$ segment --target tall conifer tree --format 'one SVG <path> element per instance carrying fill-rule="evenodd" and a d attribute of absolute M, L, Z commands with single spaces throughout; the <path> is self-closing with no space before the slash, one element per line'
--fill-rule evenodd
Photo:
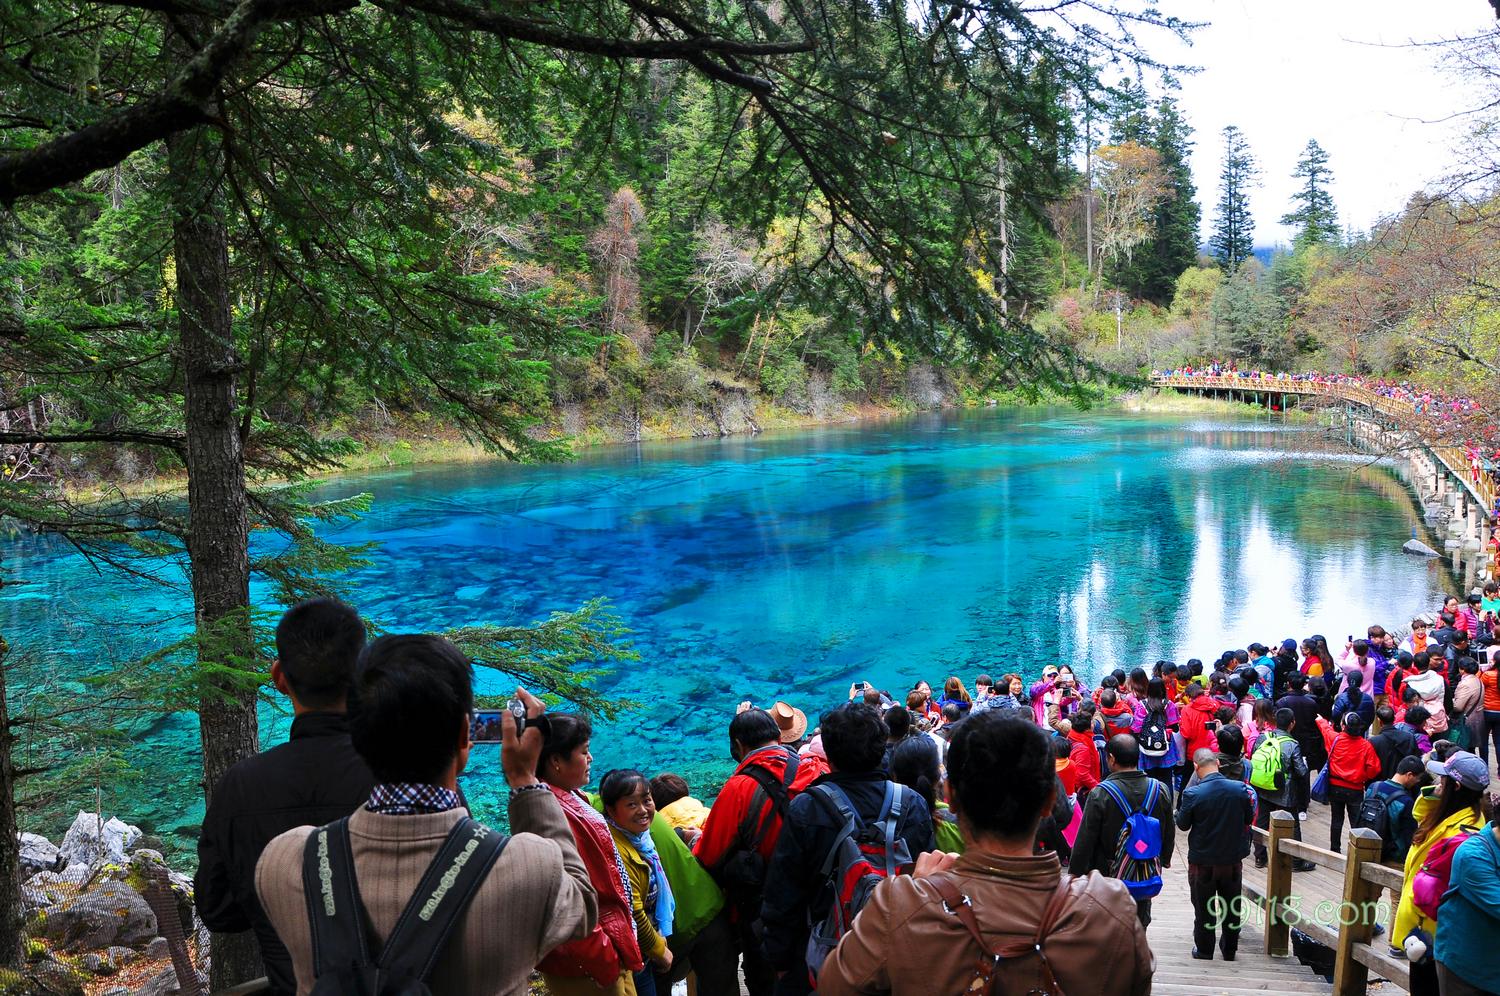
<path fill-rule="evenodd" d="M 1243 134 L 1235 125 L 1229 125 L 1223 131 L 1225 156 L 1220 176 L 1220 191 L 1213 233 L 1209 241 L 1210 252 L 1226 271 L 1232 272 L 1253 253 L 1254 224 L 1249 205 L 1249 191 L 1258 177 L 1256 165 Z"/>
<path fill-rule="evenodd" d="M 1310 244 L 1339 245 L 1341 232 L 1337 212 L 1329 187 L 1333 179 L 1327 152 L 1313 139 L 1308 142 L 1293 172 L 1293 177 L 1301 181 L 1300 187 L 1292 196 L 1294 208 L 1280 219 L 1281 223 L 1297 227 L 1294 243 L 1298 248 Z"/>
<path fill-rule="evenodd" d="M 1201 212 L 1189 160 L 1192 148 L 1192 130 L 1172 97 L 1164 97 L 1158 104 L 1145 142 L 1157 151 L 1171 192 L 1154 210 L 1154 234 L 1149 243 L 1137 250 L 1131 262 L 1117 274 L 1121 285 L 1133 296 L 1165 305 L 1172 300 L 1178 276 L 1195 263 L 1198 253 Z"/>

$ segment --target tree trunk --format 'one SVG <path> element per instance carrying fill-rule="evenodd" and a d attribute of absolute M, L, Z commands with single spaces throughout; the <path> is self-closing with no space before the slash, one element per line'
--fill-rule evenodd
<path fill-rule="evenodd" d="M 236 376 L 241 366 L 233 335 L 227 229 L 219 193 L 224 165 L 217 135 L 204 128 L 176 136 L 169 144 L 174 203 L 173 235 L 179 319 L 179 347 L 184 375 L 186 455 L 190 525 L 188 544 L 200 661 L 243 666 L 254 659 L 255 645 L 249 617 L 248 505 L 243 450 L 238 414 Z M 228 767 L 258 751 L 255 693 L 214 684 L 204 690 L 199 706 L 205 796 L 209 798 Z M 248 933 L 213 937 L 211 988 L 222 989 L 260 975 L 260 964 L 253 937 Z"/>
<path fill-rule="evenodd" d="M 0 636 L 0 969 L 19 970 L 24 962 L 21 934 L 23 923 L 21 904 L 18 833 L 15 808 L 15 772 L 12 754 L 13 737 L 7 709 L 5 663 L 9 648 L 5 640 Z"/>

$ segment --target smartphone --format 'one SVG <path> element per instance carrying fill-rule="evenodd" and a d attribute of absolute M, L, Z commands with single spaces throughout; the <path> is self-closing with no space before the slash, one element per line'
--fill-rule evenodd
<path fill-rule="evenodd" d="M 502 729 L 506 714 L 506 710 L 489 709 L 487 710 L 476 710 L 471 716 L 470 736 L 471 742 L 477 744 L 500 743 L 502 739 Z"/>

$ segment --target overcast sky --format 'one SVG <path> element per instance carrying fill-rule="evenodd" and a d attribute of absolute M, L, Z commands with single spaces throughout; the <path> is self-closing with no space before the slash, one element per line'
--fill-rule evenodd
<path fill-rule="evenodd" d="M 1359 0 L 1165 0 L 1158 6 L 1181 17 L 1212 22 L 1196 33 L 1190 49 L 1157 39 L 1147 45 L 1166 61 L 1201 65 L 1200 73 L 1183 78 L 1179 99 L 1196 135 L 1193 162 L 1206 239 L 1214 214 L 1223 148 L 1221 128 L 1234 123 L 1244 132 L 1261 171 L 1260 185 L 1250 195 L 1258 246 L 1290 242 L 1290 231 L 1277 220 L 1287 211 L 1295 184 L 1290 174 L 1308 138 L 1315 138 L 1329 154 L 1335 180 L 1333 191 L 1342 223 L 1367 231 L 1379 217 L 1398 211 L 1409 194 L 1445 173 L 1461 123 L 1426 124 L 1466 108 L 1464 90 L 1436 70 L 1433 52 L 1396 46 L 1495 28 L 1495 14 L 1486 0 Z"/>

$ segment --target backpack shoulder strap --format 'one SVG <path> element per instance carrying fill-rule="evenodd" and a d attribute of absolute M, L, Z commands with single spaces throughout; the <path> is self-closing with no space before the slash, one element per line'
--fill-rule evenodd
<path fill-rule="evenodd" d="M 1104 789 L 1106 793 L 1115 803 L 1126 819 L 1133 815 L 1133 811 L 1118 786 L 1106 779 L 1099 782 L 1097 787 Z M 1151 788 L 1148 784 L 1148 793 Z M 1154 779 L 1150 780 L 1154 783 Z"/>
<path fill-rule="evenodd" d="M 784 767 L 783 784 L 789 794 L 800 764 L 800 756 L 796 751 L 788 750 L 786 763 Z"/>
<path fill-rule="evenodd" d="M 1147 816 L 1150 816 L 1155 807 L 1161 788 L 1160 784 L 1154 778 L 1148 779 L 1146 798 L 1142 810 Z"/>
<path fill-rule="evenodd" d="M 842 823 L 841 829 L 823 862 L 821 876 L 825 879 L 832 874 L 840 852 L 838 841 L 844 838 L 851 837 L 860 830 L 860 821 L 847 796 L 837 785 L 829 782 L 823 782 L 809 788 L 808 792 Z"/>
<path fill-rule="evenodd" d="M 364 910 L 358 891 L 348 831 L 348 817 L 314 829 L 305 843 L 303 861 L 303 883 L 310 928 L 315 978 L 333 970 L 370 962 Z"/>
<path fill-rule="evenodd" d="M 892 781 L 886 781 L 885 796 L 879 818 L 879 822 L 883 829 L 884 841 L 883 857 L 886 877 L 894 877 L 897 872 L 894 861 L 896 832 L 901 816 L 903 787 Z"/>
<path fill-rule="evenodd" d="M 790 777 L 780 779 L 773 775 L 765 767 L 755 764 L 748 765 L 740 772 L 758 783 L 769 799 L 778 816 L 785 820 L 790 802 L 788 787 L 791 781 Z M 789 759 L 787 766 L 788 772 L 794 773 L 794 766 Z"/>
<path fill-rule="evenodd" d="M 414 894 L 403 910 L 385 944 L 379 967 L 394 978 L 426 979 L 444 948 L 457 920 L 467 908 L 510 838 L 466 816 L 455 826 L 430 864 Z"/>

